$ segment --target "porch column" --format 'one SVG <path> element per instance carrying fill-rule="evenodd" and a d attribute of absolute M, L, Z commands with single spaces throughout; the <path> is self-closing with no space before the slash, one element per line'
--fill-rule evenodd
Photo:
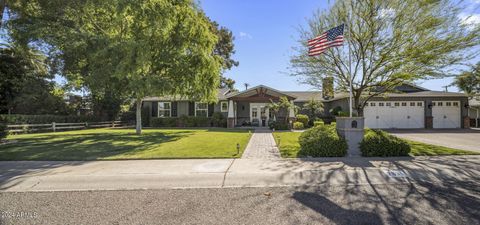
<path fill-rule="evenodd" d="M 234 105 L 233 100 L 229 100 L 228 107 L 227 125 L 228 128 L 234 128 L 235 126 L 235 120 Z"/>
<path fill-rule="evenodd" d="M 479 125 L 480 115 L 479 117 L 480 113 L 480 108 L 477 108 L 476 111 L 476 115 L 477 113 L 476 118 L 476 126 L 478 129 Z"/>
<path fill-rule="evenodd" d="M 291 123 L 295 122 L 295 114 L 294 107 L 292 107 L 289 109 L 289 120 Z M 290 101 L 290 102 L 292 106 L 294 106 L 293 100 Z"/>

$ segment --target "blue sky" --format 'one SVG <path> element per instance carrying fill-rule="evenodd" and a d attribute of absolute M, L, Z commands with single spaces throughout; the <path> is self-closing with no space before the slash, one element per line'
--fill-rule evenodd
<path fill-rule="evenodd" d="M 236 37 L 235 44 L 236 53 L 233 58 L 241 63 L 238 67 L 226 72 L 225 76 L 236 80 L 237 89 L 244 90 L 243 84 L 248 83 L 252 86 L 263 84 L 281 90 L 311 90 L 315 88 L 297 82 L 297 78 L 288 75 L 289 58 L 293 54 L 292 47 L 297 46 L 298 34 L 298 27 L 305 25 L 308 18 L 318 9 L 328 9 L 328 3 L 334 1 L 320 0 L 200 0 L 200 5 L 209 17 L 232 31 Z M 468 0 L 464 3 L 469 5 L 464 15 L 474 15 L 470 20 L 480 21 L 480 0 Z M 434 90 L 444 90 L 442 86 L 450 84 L 453 79 L 445 79 L 431 80 L 417 83 L 422 86 Z M 450 87 L 448 91 L 456 91 L 455 87 Z"/>

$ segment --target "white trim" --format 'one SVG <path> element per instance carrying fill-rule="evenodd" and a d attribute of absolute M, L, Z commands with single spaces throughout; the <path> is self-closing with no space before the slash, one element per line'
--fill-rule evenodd
<path fill-rule="evenodd" d="M 201 109 L 199 110 L 206 111 L 206 115 L 207 119 L 209 116 L 208 116 L 209 114 L 208 107 L 209 109 L 208 105 L 209 107 L 208 103 L 199 102 L 195 102 L 194 107 L 194 114 L 196 118 L 197 116 L 197 104 L 206 104 L 207 108 L 206 106 L 206 109 Z"/>
<path fill-rule="evenodd" d="M 229 106 L 228 101 L 220 101 L 220 111 L 223 112 L 228 112 Z M 226 104 L 226 106 L 227 106 L 225 110 L 223 110 L 223 106 L 221 105 Z"/>
<path fill-rule="evenodd" d="M 157 102 L 157 117 L 160 118 L 165 118 L 172 117 L 172 102 L 168 101 L 161 101 Z M 169 116 L 167 117 L 164 116 L 160 117 L 160 103 L 169 103 L 170 107 L 169 108 Z M 166 111 L 166 109 L 162 109 L 162 111 Z"/>
<path fill-rule="evenodd" d="M 253 122 L 253 119 L 258 119 L 259 121 L 259 126 L 261 126 L 262 119 L 261 114 L 261 108 L 263 107 L 265 110 L 265 126 L 268 126 L 268 121 L 270 120 L 269 113 L 268 103 L 250 103 L 249 106 L 249 114 L 250 122 Z M 255 108 L 257 109 L 257 117 L 252 117 L 252 112 L 254 107 Z"/>

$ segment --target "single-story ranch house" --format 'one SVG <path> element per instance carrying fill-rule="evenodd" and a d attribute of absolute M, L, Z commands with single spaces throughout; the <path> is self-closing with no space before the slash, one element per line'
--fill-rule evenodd
<path fill-rule="evenodd" d="M 178 99 L 170 97 L 148 97 L 144 99 L 144 109 L 148 111 L 152 118 L 157 117 L 179 117 L 183 115 L 198 117 L 211 117 L 214 112 L 220 112 L 227 120 L 227 127 L 246 126 L 244 125 L 268 126 L 268 122 L 272 120 L 283 121 L 287 119 L 294 120 L 295 116 L 293 108 L 287 112 L 286 110 L 278 112 L 275 119 L 268 106 L 271 101 L 278 101 L 283 96 L 293 103 L 301 108 L 305 103 L 312 99 L 323 102 L 324 110 L 322 117 L 331 119 L 330 109 L 341 107 L 341 111 L 348 112 L 349 106 L 348 93 L 336 93 L 332 97 L 324 93 L 333 93 L 333 90 L 315 91 L 280 91 L 263 85 L 259 85 L 240 92 L 226 89 L 218 89 L 218 101 L 215 105 L 191 101 L 187 99 Z M 468 128 L 470 122 L 468 116 L 468 99 L 465 94 L 439 91 L 433 91 L 411 84 L 404 84 L 396 88 L 397 92 L 387 94 L 381 97 L 372 98 L 364 109 L 365 125 L 370 128 L 395 129 L 428 128 Z"/>

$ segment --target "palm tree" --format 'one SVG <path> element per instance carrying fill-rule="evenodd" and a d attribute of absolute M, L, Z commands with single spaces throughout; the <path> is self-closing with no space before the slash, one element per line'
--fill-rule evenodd
<path fill-rule="evenodd" d="M 308 111 L 309 112 L 309 116 L 312 120 L 313 119 L 317 117 L 315 116 L 323 111 L 323 103 L 319 101 L 317 101 L 312 98 L 312 99 L 308 101 L 308 102 L 303 105 L 303 109 Z"/>
<path fill-rule="evenodd" d="M 245 90 L 247 90 L 250 85 L 251 84 L 245 83 L 244 82 Z"/>
<path fill-rule="evenodd" d="M 279 111 L 280 110 L 280 106 L 279 104 L 274 102 L 271 100 L 270 99 L 271 103 L 267 106 L 270 111 L 271 109 L 273 116 L 273 121 L 276 121 L 276 115 Z"/>

